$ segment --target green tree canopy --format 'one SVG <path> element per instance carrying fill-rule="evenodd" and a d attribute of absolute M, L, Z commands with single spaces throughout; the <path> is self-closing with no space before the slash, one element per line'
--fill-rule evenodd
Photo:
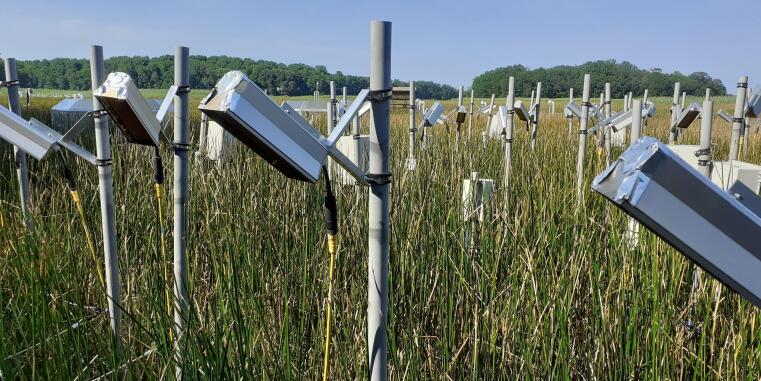
<path fill-rule="evenodd" d="M 558 66 L 531 70 L 521 65 L 503 67 L 488 71 L 474 78 L 472 87 L 478 97 L 485 97 L 494 94 L 501 97 L 507 96 L 508 76 L 515 76 L 515 88 L 517 96 L 527 97 L 535 87 L 536 82 L 542 81 L 542 96 L 554 98 L 567 97 L 570 88 L 575 88 L 575 97 L 580 98 L 584 74 L 590 74 L 592 79 L 591 96 L 595 97 L 604 91 L 604 83 L 611 83 L 612 97 L 620 98 L 630 91 L 638 95 L 642 94 L 646 88 L 651 96 L 673 96 L 674 82 L 680 82 L 682 91 L 690 95 L 702 95 L 708 87 L 714 95 L 726 95 L 727 90 L 720 80 L 714 79 L 705 72 L 696 72 L 687 76 L 678 72 L 667 74 L 657 67 L 649 70 L 641 69 L 627 61 L 619 62 L 613 59 L 588 62 L 577 66 Z"/>

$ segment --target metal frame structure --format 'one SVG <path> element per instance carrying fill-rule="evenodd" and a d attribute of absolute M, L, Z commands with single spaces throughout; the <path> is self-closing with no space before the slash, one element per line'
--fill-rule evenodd
<path fill-rule="evenodd" d="M 631 145 L 620 158 L 594 179 L 592 188 L 648 228 L 731 289 L 755 305 L 761 307 L 761 248 L 761 217 L 758 210 L 759 198 L 741 184 L 735 184 L 730 193 L 722 190 L 681 159 L 664 144 L 651 137 L 645 137 Z"/>

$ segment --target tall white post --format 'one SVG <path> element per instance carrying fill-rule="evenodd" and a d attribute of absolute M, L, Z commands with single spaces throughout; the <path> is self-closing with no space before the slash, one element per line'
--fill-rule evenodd
<path fill-rule="evenodd" d="M 746 93 L 748 85 L 748 76 L 741 76 L 737 85 L 737 91 L 733 121 L 731 136 L 729 156 L 729 160 L 737 160 L 739 152 L 739 141 L 742 133 L 744 122 L 744 110 L 746 102 Z"/>
<path fill-rule="evenodd" d="M 507 118 L 505 127 L 504 164 L 503 189 L 504 192 L 504 208 L 507 209 L 509 201 L 511 164 L 512 147 L 514 128 L 514 77 L 509 77 L 507 101 L 506 99 Z"/>
<path fill-rule="evenodd" d="M 16 167 L 17 177 L 19 188 L 20 203 L 23 221 L 28 231 L 32 231 L 34 228 L 32 216 L 29 207 L 29 199 L 30 195 L 29 182 L 29 176 L 27 154 L 17 146 L 14 145 L 13 149 Z M 9 109 L 14 113 L 21 116 L 21 109 L 19 97 L 19 85 L 15 58 L 5 58 L 5 75 L 8 93 Z"/>
<path fill-rule="evenodd" d="M 487 116 L 487 120 L 486 127 L 482 134 L 482 140 L 483 146 L 485 149 L 490 127 L 492 117 L 495 99 L 495 94 L 491 94 L 491 99 L 489 105 Z"/>
<path fill-rule="evenodd" d="M 190 129 L 189 124 L 189 48 L 180 46 L 176 48 L 174 62 L 174 84 L 179 88 L 174 98 L 174 136 L 173 140 L 174 162 L 174 189 L 173 193 L 174 209 L 173 244 L 174 260 L 173 268 L 174 278 L 174 314 L 175 336 L 175 379 L 182 379 L 182 374 L 186 331 L 186 324 L 189 319 L 189 302 L 186 252 L 187 244 L 187 208 L 189 189 L 189 162 L 188 157 Z"/>
<path fill-rule="evenodd" d="M 567 116 L 568 124 L 568 137 L 570 141 L 572 137 L 573 123 L 573 116 L 572 114 Z M 574 96 L 574 92 L 573 88 L 569 88 L 569 103 L 574 101 L 573 100 Z"/>
<path fill-rule="evenodd" d="M 467 135 L 468 142 L 470 141 L 472 133 L 473 116 L 474 110 L 474 90 L 471 89 L 470 98 L 469 112 L 468 129 L 468 137 Z"/>
<path fill-rule="evenodd" d="M 387 381 L 387 347 L 386 328 L 388 309 L 388 261 L 389 249 L 390 169 L 389 156 L 390 108 L 389 99 L 374 101 L 372 105 L 372 121 L 370 125 L 369 158 L 369 174 L 370 179 L 368 221 L 369 240 L 368 255 L 368 302 L 367 325 L 368 360 L 368 378 L 372 381 Z M 371 25 L 371 50 L 370 91 L 377 92 L 391 91 L 391 22 L 373 21 Z"/>
<path fill-rule="evenodd" d="M 416 169 L 416 161 L 414 153 L 415 147 L 416 124 L 415 121 L 415 100 L 414 81 L 410 81 L 409 86 L 409 132 L 409 148 L 408 157 L 406 162 L 408 171 L 412 171 Z"/>
<path fill-rule="evenodd" d="M 532 151 L 535 149 L 538 130 L 540 114 L 540 109 L 541 89 L 542 83 L 538 81 L 536 88 L 536 96 L 534 106 L 534 114 L 531 122 L 532 126 L 531 135 L 531 147 Z"/>
<path fill-rule="evenodd" d="M 604 145 L 606 161 L 606 165 L 610 165 L 611 153 L 611 148 L 612 130 L 609 126 L 605 126 L 603 134 L 604 138 Z M 612 114 L 611 105 L 611 83 L 605 83 L 605 98 L 603 102 L 603 111 L 606 118 L 610 118 Z"/>
<path fill-rule="evenodd" d="M 676 142 L 678 131 L 674 126 L 681 111 L 679 105 L 680 86 L 680 82 L 676 82 L 674 86 L 674 90 L 672 102 L 671 113 L 671 118 L 669 138 L 669 144 L 673 144 Z"/>
<path fill-rule="evenodd" d="M 113 187 L 112 164 L 109 129 L 108 128 L 108 115 L 96 113 L 104 109 L 93 96 L 94 123 L 96 152 L 99 180 L 100 206 L 101 212 L 107 294 L 111 330 L 117 347 L 119 343 L 121 320 L 121 295 L 120 291 L 115 214 L 113 199 Z M 105 73 L 102 46 L 93 45 L 91 49 L 90 61 L 91 71 L 91 87 L 94 92 L 105 80 Z"/>
<path fill-rule="evenodd" d="M 582 113 L 579 132 L 579 144 L 577 160 L 577 209 L 581 204 L 583 193 L 583 182 L 584 166 L 586 142 L 587 129 L 589 110 L 590 75 L 585 73 L 582 98 Z"/>

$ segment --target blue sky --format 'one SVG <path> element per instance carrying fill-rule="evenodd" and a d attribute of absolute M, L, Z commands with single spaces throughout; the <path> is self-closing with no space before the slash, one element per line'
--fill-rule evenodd
<path fill-rule="evenodd" d="M 398 79 L 432 80 L 455 85 L 469 85 L 473 77 L 486 70 L 518 63 L 534 68 L 612 58 L 629 61 L 644 69 L 658 67 L 667 72 L 677 70 L 686 74 L 702 70 L 722 80 L 732 94 L 739 75 L 749 75 L 751 84 L 761 83 L 761 49 L 758 22 L 761 18 L 761 0 L 566 1 L 556 0 L 510 1 L 331 1 L 188 1 L 168 0 L 94 1 L 72 0 L 66 1 L 10 0 L 3 8 L 3 38 L 0 55 L 22 59 L 65 57 L 87 57 L 90 44 L 103 44 L 106 56 L 172 54 L 176 45 L 189 46 L 192 54 L 240 56 L 289 63 L 322 64 L 331 71 L 367 75 L 369 68 L 369 21 L 375 19 L 393 21 L 392 58 L 392 76 Z"/>

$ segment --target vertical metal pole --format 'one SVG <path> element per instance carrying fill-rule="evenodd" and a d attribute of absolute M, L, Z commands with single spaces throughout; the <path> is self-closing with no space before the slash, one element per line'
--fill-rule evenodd
<path fill-rule="evenodd" d="M 708 178 L 710 178 L 710 174 L 711 168 L 710 164 L 711 156 L 711 142 L 712 128 L 713 106 L 713 101 L 709 100 L 705 100 L 703 103 L 700 136 L 698 163 L 702 174 Z"/>
<path fill-rule="evenodd" d="M 336 89 L 334 80 L 329 82 L 330 88 L 330 102 L 328 106 L 328 115 L 327 113 L 328 121 L 328 127 L 327 129 L 329 134 L 335 126 L 337 122 L 336 107 L 337 100 L 336 95 Z"/>
<path fill-rule="evenodd" d="M 628 110 L 628 94 L 624 94 L 623 103 L 623 107 L 622 111 L 624 111 L 624 112 Z"/>
<path fill-rule="evenodd" d="M 573 115 L 571 115 L 567 117 L 568 121 L 568 138 L 570 141 L 572 137 L 573 121 Z M 574 95 L 573 92 L 573 88 L 569 88 L 569 103 L 573 102 Z"/>
<path fill-rule="evenodd" d="M 415 144 L 415 134 L 416 130 L 415 121 L 415 100 L 414 85 L 414 81 L 410 81 L 409 86 L 410 87 L 409 94 L 410 94 L 409 99 L 409 151 L 407 161 L 407 170 L 411 171 L 415 170 L 416 166 L 416 161 L 414 156 Z"/>
<path fill-rule="evenodd" d="M 102 222 L 102 228 L 108 304 L 110 319 L 110 327 L 114 337 L 114 341 L 118 346 L 120 330 L 121 301 L 119 277 L 115 215 L 113 200 L 113 187 L 112 164 L 109 129 L 108 128 L 108 116 L 95 114 L 94 121 L 96 144 L 96 152 L 99 180 L 100 205 Z M 91 49 L 90 59 L 92 90 L 97 89 L 105 80 L 105 73 L 102 46 L 93 45 Z M 93 110 L 97 111 L 104 110 L 97 100 L 93 97 Z"/>
<path fill-rule="evenodd" d="M 347 99 L 348 89 L 345 85 L 342 89 L 342 102 L 345 109 L 347 105 Z"/>
<path fill-rule="evenodd" d="M 459 90 L 458 99 L 458 110 L 463 104 L 463 96 L 464 86 L 460 86 Z"/>
<path fill-rule="evenodd" d="M 16 166 L 17 177 L 19 185 L 19 192 L 22 214 L 22 218 L 27 230 L 31 232 L 34 228 L 31 213 L 29 209 L 29 197 L 30 193 L 29 186 L 29 175 L 27 158 L 27 154 L 18 147 L 14 145 L 13 149 Z M 21 116 L 21 110 L 19 96 L 19 86 L 15 58 L 5 58 L 5 77 L 9 84 L 7 88 L 8 92 L 9 109 L 14 113 Z"/>
<path fill-rule="evenodd" d="M 639 100 L 632 100 L 632 121 L 630 133 L 630 140 L 632 144 L 640 138 L 642 125 L 642 102 Z M 640 226 L 638 222 L 633 218 L 629 217 L 626 235 L 629 247 L 632 248 L 636 247 L 638 241 Z"/>
<path fill-rule="evenodd" d="M 469 111 L 468 130 L 468 134 L 467 138 L 469 142 L 470 141 L 472 133 L 473 116 L 474 108 L 474 92 L 475 91 L 471 90 L 470 99 Z"/>
<path fill-rule="evenodd" d="M 633 143 L 640 138 L 641 134 L 642 124 L 642 100 L 633 100 L 632 105 L 632 121 L 630 135 L 630 142 Z"/>
<path fill-rule="evenodd" d="M 535 149 L 539 123 L 540 111 L 541 88 L 542 84 L 541 82 L 538 82 L 536 88 L 536 93 L 534 113 L 532 120 L 531 143 L 531 148 L 532 152 Z"/>
<path fill-rule="evenodd" d="M 174 308 L 176 379 L 182 378 L 184 344 L 186 324 L 189 319 L 189 303 L 186 249 L 187 245 L 187 210 L 189 179 L 188 149 L 189 143 L 189 48 L 180 46 L 176 48 L 174 63 L 174 83 L 179 89 L 174 99 L 174 230 Z"/>
<path fill-rule="evenodd" d="M 482 134 L 482 139 L 484 149 L 486 147 L 486 143 L 490 129 L 491 121 L 492 118 L 495 99 L 495 94 L 492 94 L 488 109 L 487 118 L 486 128 Z"/>
<path fill-rule="evenodd" d="M 368 378 L 372 381 L 387 381 L 387 350 L 386 327 L 388 308 L 389 206 L 390 181 L 384 181 L 390 173 L 389 155 L 390 109 L 388 100 L 372 102 L 372 122 L 370 128 L 370 141 L 369 172 L 375 176 L 375 181 L 370 184 L 369 193 L 368 227 L 369 233 L 368 258 L 368 298 L 367 329 L 369 372 Z M 380 91 L 391 90 L 391 23 L 383 21 L 371 21 L 371 52 L 370 91 Z"/>
<path fill-rule="evenodd" d="M 646 89 L 645 88 L 643 97 L 642 102 L 642 104 L 646 104 L 648 100 L 648 89 Z"/>
<path fill-rule="evenodd" d="M 705 99 L 706 101 L 711 100 L 711 90 L 710 88 L 706 88 L 705 95 Z"/>
<path fill-rule="evenodd" d="M 627 107 L 627 111 L 631 109 L 632 109 L 633 101 L 633 92 L 630 91 L 628 95 L 627 102 L 628 100 Z"/>
<path fill-rule="evenodd" d="M 579 132 L 579 144 L 577 160 L 577 209 L 581 205 L 583 185 L 583 176 L 586 142 L 587 129 L 589 110 L 590 75 L 585 73 L 584 80 L 582 102 L 582 113 Z"/>
<path fill-rule="evenodd" d="M 532 89 L 529 102 L 528 104 L 529 106 L 527 107 L 531 108 L 534 104 L 535 90 Z"/>
<path fill-rule="evenodd" d="M 743 128 L 743 138 L 740 145 L 741 159 L 743 161 L 746 159 L 746 155 L 749 149 L 749 125 L 750 121 L 748 117 L 744 115 Z M 747 102 L 752 96 L 752 89 L 747 87 L 746 94 L 746 105 L 747 107 Z"/>
<path fill-rule="evenodd" d="M 198 150 L 196 153 L 196 157 L 206 154 L 206 143 L 208 131 L 208 117 L 205 113 L 201 113 L 200 128 L 200 132 Z"/>
<path fill-rule="evenodd" d="M 604 137 L 604 146 L 606 158 L 606 165 L 610 165 L 611 154 L 611 150 L 612 128 L 609 126 L 605 126 L 603 135 Z M 611 83 L 605 83 L 605 97 L 603 103 L 603 111 L 606 119 L 611 117 L 612 112 L 611 107 Z"/>
<path fill-rule="evenodd" d="M 674 86 L 674 90 L 672 102 L 671 113 L 671 122 L 669 127 L 670 131 L 669 136 L 669 144 L 674 144 L 676 140 L 678 132 L 674 126 L 679 115 L 681 111 L 679 107 L 680 82 L 676 82 Z"/>
<path fill-rule="evenodd" d="M 505 140 L 503 188 L 504 190 L 504 206 L 505 210 L 508 208 L 510 188 L 511 158 L 514 127 L 514 77 L 509 77 L 508 92 L 506 103 L 507 113 L 507 119 L 505 129 Z"/>
<path fill-rule="evenodd" d="M 737 85 L 737 91 L 735 107 L 730 144 L 729 160 L 737 160 L 739 151 L 739 141 L 743 129 L 744 119 L 744 109 L 746 101 L 746 94 L 748 83 L 748 76 L 741 76 Z"/>
<path fill-rule="evenodd" d="M 686 92 L 682 92 L 681 97 L 681 109 L 684 110 L 686 102 Z"/>

